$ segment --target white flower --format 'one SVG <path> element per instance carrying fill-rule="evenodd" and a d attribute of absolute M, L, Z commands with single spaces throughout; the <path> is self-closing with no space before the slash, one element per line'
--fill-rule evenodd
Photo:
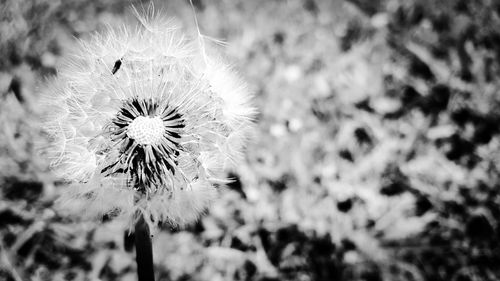
<path fill-rule="evenodd" d="M 138 212 L 151 223 L 165 222 L 183 224 L 195 220 L 217 195 L 216 186 L 224 181 L 223 170 L 241 159 L 243 147 L 251 129 L 255 112 L 247 86 L 233 71 L 216 56 L 207 56 L 204 47 L 185 37 L 174 23 L 150 12 L 149 16 L 139 17 L 140 25 L 136 28 L 125 26 L 118 30 L 109 28 L 106 32 L 94 35 L 90 40 L 82 42 L 46 87 L 46 106 L 51 110 L 45 125 L 53 144 L 48 151 L 55 171 L 63 178 L 71 183 L 68 191 L 60 200 L 66 208 L 92 216 L 108 214 L 128 217 L 132 222 Z"/>

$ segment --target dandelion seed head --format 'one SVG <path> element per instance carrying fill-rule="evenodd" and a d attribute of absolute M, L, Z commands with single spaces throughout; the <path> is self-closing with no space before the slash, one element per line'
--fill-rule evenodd
<path fill-rule="evenodd" d="M 140 145 L 151 145 L 159 143 L 164 133 L 165 130 L 162 119 L 159 116 L 151 117 L 138 116 L 130 123 L 127 132 L 127 136 L 132 139 L 136 141 Z"/>
<path fill-rule="evenodd" d="M 124 26 L 96 34 L 89 40 L 81 41 L 79 47 L 70 54 L 56 76 L 45 87 L 45 105 L 49 110 L 44 127 L 51 137 L 52 144 L 47 151 L 51 160 L 51 165 L 58 175 L 72 184 L 58 202 L 72 211 L 84 213 L 91 217 L 113 214 L 133 220 L 140 213 L 153 224 L 164 222 L 184 224 L 195 220 L 217 196 L 216 186 L 225 181 L 224 169 L 242 159 L 244 145 L 252 128 L 252 119 L 255 113 L 247 86 L 230 67 L 215 56 L 207 56 L 195 39 L 190 39 L 183 35 L 178 25 L 158 14 L 150 7 L 139 19 L 139 27 Z"/>

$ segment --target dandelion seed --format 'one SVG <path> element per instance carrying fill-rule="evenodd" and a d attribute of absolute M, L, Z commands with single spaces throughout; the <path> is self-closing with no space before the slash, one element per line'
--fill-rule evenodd
<path fill-rule="evenodd" d="M 45 124 L 53 144 L 48 151 L 55 171 L 72 184 L 59 201 L 66 209 L 92 216 L 112 215 L 125 217 L 132 223 L 140 213 L 152 225 L 163 222 L 183 224 L 195 221 L 217 195 L 216 185 L 224 181 L 223 170 L 241 159 L 242 150 L 250 131 L 254 111 L 246 85 L 218 57 L 209 55 L 197 41 L 187 39 L 173 22 L 149 10 L 147 16 L 139 16 L 140 27 L 136 28 L 124 27 L 94 35 L 91 40 L 81 42 L 80 47 L 59 70 L 58 75 L 46 87 L 46 105 L 51 111 Z"/>

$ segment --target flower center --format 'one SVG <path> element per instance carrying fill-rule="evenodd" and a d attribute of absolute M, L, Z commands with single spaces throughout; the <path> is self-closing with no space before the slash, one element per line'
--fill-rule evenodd
<path fill-rule="evenodd" d="M 159 116 L 153 117 L 142 116 L 138 116 L 130 123 L 127 130 L 127 134 L 129 138 L 133 139 L 142 145 L 148 145 L 155 144 L 159 143 L 165 132 L 165 128 L 162 120 Z"/>

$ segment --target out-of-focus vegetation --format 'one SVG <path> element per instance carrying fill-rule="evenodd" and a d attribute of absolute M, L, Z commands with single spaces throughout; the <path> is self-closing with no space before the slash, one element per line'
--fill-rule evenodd
<path fill-rule="evenodd" d="M 231 173 L 234 180 L 204 218 L 187 229 L 171 229 L 167 226 L 154 237 L 155 265 L 159 280 L 496 280 L 500 277 L 500 188 L 499 183 L 500 133 L 500 1 L 371 0 L 331 1 L 308 0 L 266 1 L 193 1 L 203 34 L 228 42 L 223 50 L 254 88 L 260 113 L 255 138 L 248 151 L 246 164 Z M 0 280 L 136 280 L 132 239 L 117 221 L 82 222 L 59 213 L 53 202 L 64 189 L 64 183 L 51 175 L 47 161 L 35 148 L 47 141 L 40 129 L 41 110 L 37 88 L 47 76 L 54 75 L 62 56 L 75 45 L 74 40 L 121 18 L 132 19 L 123 1 L 111 0 L 82 1 L 0 0 Z M 187 2 L 171 1 L 157 6 L 186 23 L 186 29 L 192 31 L 193 14 Z"/>

